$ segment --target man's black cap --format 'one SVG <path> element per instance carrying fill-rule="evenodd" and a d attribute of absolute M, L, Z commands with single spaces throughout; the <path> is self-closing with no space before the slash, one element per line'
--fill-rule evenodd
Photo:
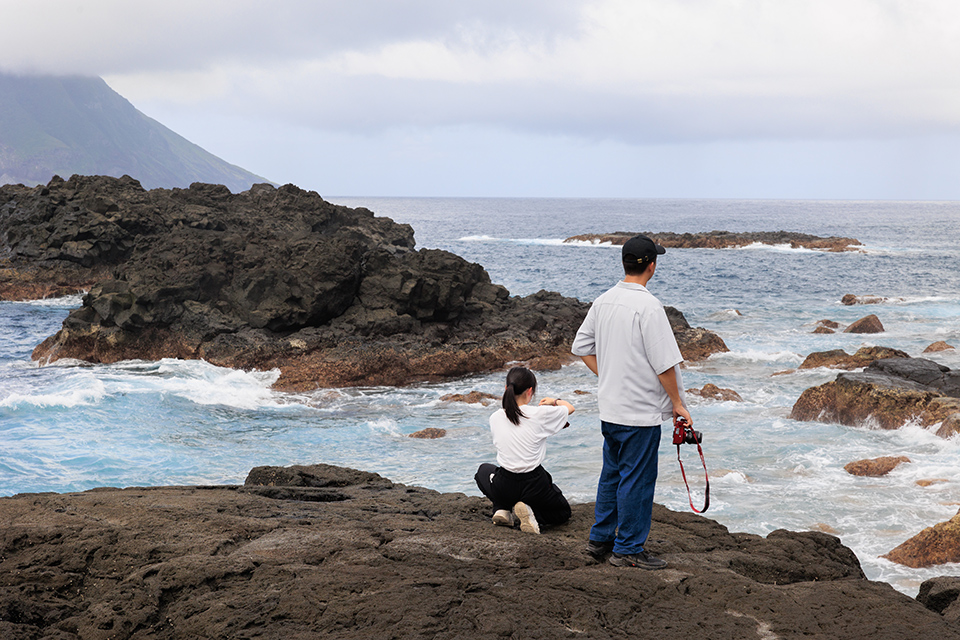
<path fill-rule="evenodd" d="M 626 241 L 622 249 L 622 258 L 623 262 L 636 263 L 641 263 L 654 261 L 657 255 L 661 255 L 665 253 L 665 248 L 662 246 L 653 242 L 649 237 L 642 235 L 637 235 Z"/>

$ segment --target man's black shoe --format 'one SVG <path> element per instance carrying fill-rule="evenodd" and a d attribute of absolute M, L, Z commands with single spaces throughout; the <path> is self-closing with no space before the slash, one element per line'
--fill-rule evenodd
<path fill-rule="evenodd" d="M 622 554 L 614 553 L 609 559 L 609 563 L 615 566 L 622 567 L 635 567 L 650 570 L 664 569 L 667 565 L 666 561 L 651 555 L 645 550 L 635 554 Z"/>
<path fill-rule="evenodd" d="M 589 540 L 586 546 L 586 552 L 598 561 L 602 561 L 606 555 L 612 552 L 614 545 L 613 541 L 600 542 L 600 541 Z"/>

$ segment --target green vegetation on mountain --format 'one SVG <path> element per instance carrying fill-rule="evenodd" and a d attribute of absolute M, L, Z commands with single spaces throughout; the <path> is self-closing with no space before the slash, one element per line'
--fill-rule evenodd
<path fill-rule="evenodd" d="M 195 182 L 223 184 L 235 192 L 246 190 L 251 184 L 268 182 L 263 178 L 222 160 L 143 114 L 98 77 L 19 76 L 0 74 L 0 183 L 46 184 L 53 175 L 68 177 L 74 174 L 120 176 L 126 174 L 140 181 L 145 188 L 166 187 L 185 187 Z"/>

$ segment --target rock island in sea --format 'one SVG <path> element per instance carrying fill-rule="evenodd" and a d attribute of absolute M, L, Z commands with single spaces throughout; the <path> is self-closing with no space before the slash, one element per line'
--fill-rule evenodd
<path fill-rule="evenodd" d="M 195 184 L 188 189 L 144 189 L 130 177 L 74 176 L 67 182 L 56 176 L 47 186 L 10 185 L 0 188 L 0 296 L 11 299 L 89 289 L 81 307 L 71 312 L 60 331 L 37 347 L 33 358 L 43 363 L 66 357 L 105 363 L 128 359 L 199 358 L 220 366 L 282 371 L 276 387 L 289 390 L 356 385 L 397 385 L 494 370 L 511 361 L 563 361 L 589 304 L 548 291 L 517 298 L 492 281 L 483 267 L 440 249 L 416 249 L 413 228 L 365 210 L 326 203 L 318 194 L 289 185 L 278 188 L 264 184 L 235 195 L 221 185 Z M 678 310 L 668 310 L 685 358 L 696 360 L 727 349 L 718 335 L 690 326 Z"/>

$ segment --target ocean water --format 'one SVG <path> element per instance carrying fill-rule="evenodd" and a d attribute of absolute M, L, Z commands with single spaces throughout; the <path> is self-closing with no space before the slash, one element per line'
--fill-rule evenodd
<path fill-rule="evenodd" d="M 960 345 L 960 202 L 900 202 L 330 197 L 334 203 L 364 207 L 414 226 L 419 247 L 444 248 L 485 266 L 494 281 L 521 295 L 547 289 L 590 301 L 620 279 L 619 247 L 563 244 L 562 239 L 582 233 L 620 231 L 787 231 L 854 237 L 864 244 L 862 252 L 832 253 L 764 246 L 719 250 L 667 250 L 649 287 L 662 301 L 683 311 L 691 324 L 716 331 L 732 351 L 686 367 L 683 380 L 688 388 L 710 383 L 739 392 L 744 402 L 719 402 L 687 396 L 698 429 L 702 431 L 711 484 L 711 506 L 706 515 L 735 530 L 765 535 L 774 529 L 823 530 L 837 535 L 856 552 L 867 574 L 913 596 L 924 579 L 960 571 L 953 565 L 915 571 L 879 557 L 922 529 L 953 517 L 960 506 L 960 441 L 943 439 L 914 424 L 894 431 L 789 420 L 790 409 L 804 389 L 833 379 L 837 372 L 823 369 L 773 375 L 796 368 L 810 352 L 841 348 L 851 353 L 863 345 L 887 345 L 917 356 L 935 340 Z M 134 361 L 102 366 L 67 360 L 40 369 L 29 359 L 32 348 L 58 328 L 79 297 L 19 303 L 0 302 L 0 495 L 42 491 L 69 492 L 104 486 L 241 483 L 252 466 L 329 463 L 378 472 L 398 482 L 479 495 L 471 479 L 478 464 L 495 460 L 486 420 L 495 407 L 443 402 L 442 395 L 478 390 L 496 394 L 502 387 L 502 372 L 410 387 L 331 389 L 296 395 L 271 390 L 278 372 L 225 370 L 201 361 Z M 577 408 L 569 429 L 550 440 L 546 465 L 572 502 L 592 501 L 600 468 L 600 437 L 593 376 L 581 363 L 538 375 L 541 394 L 569 398 Z M 690 509 L 668 429 L 663 431 L 657 501 L 677 511 Z M 853 478 L 842 469 L 846 462 L 884 455 L 906 455 L 912 460 L 883 478 Z M 879 335 L 812 334 L 816 322 L 827 318 L 845 324 L 871 313 L 878 314 L 887 331 Z M 696 506 L 702 505 L 703 476 L 694 448 L 682 451 Z M 888 296 L 886 304 L 846 307 L 838 302 L 845 293 Z M 407 434 L 428 427 L 448 429 L 445 439 L 413 440 Z M 960 367 L 960 351 L 925 356 L 953 368 Z"/>

